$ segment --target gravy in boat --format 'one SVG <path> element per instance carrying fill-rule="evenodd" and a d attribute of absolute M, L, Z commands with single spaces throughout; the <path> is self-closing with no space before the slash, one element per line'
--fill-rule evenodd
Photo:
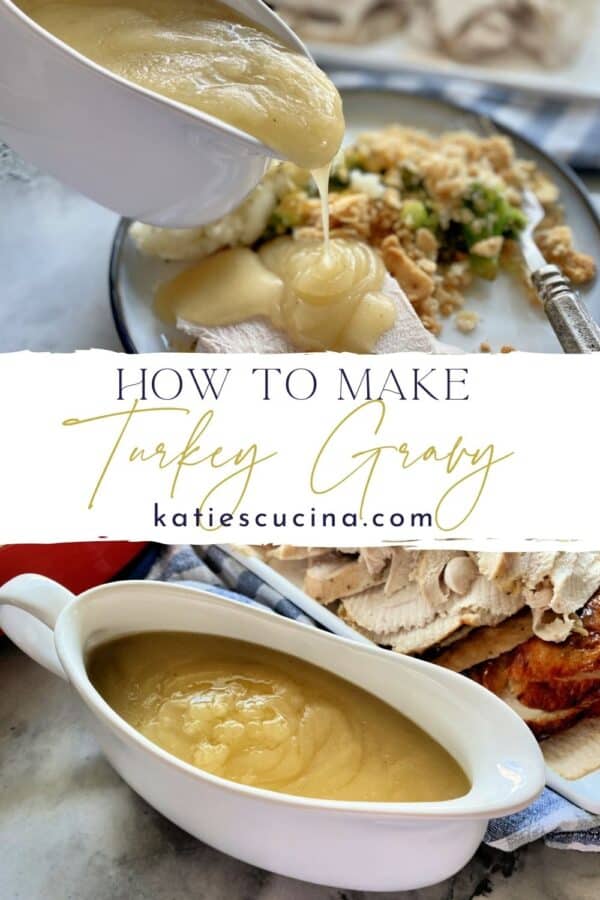
<path fill-rule="evenodd" d="M 462 797 L 470 788 L 466 775 L 446 750 L 402 714 L 374 696 L 327 671 L 289 655 L 249 643 L 216 636 L 173 632 L 134 634 L 103 644 L 90 653 L 87 669 L 91 682 L 104 699 L 123 719 L 150 740 L 187 763 L 231 781 L 287 794 L 323 799 L 378 802 L 439 801 Z"/>
<path fill-rule="evenodd" d="M 211 115 L 253 136 L 302 168 L 313 170 L 328 165 L 340 147 L 345 129 L 340 96 L 331 81 L 313 62 L 218 0 L 17 0 L 23 11 L 48 31 L 91 60 L 138 85 Z"/>

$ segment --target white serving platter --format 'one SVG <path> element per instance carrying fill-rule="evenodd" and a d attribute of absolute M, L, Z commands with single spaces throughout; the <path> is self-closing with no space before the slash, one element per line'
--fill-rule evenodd
<path fill-rule="evenodd" d="M 303 612 L 325 628 L 342 637 L 365 643 L 373 643 L 367 638 L 358 632 L 329 610 L 305 593 L 299 586 L 300 582 L 286 577 L 274 569 L 257 556 L 249 555 L 236 546 L 227 545 L 220 548 L 228 555 L 290 601 Z M 546 771 L 546 780 L 548 786 L 581 808 L 595 814 L 600 814 L 600 769 L 581 778 L 573 780 L 564 779 L 547 766 Z"/>
<path fill-rule="evenodd" d="M 554 97 L 600 99 L 600 56 L 597 51 L 600 41 L 600 3 L 596 3 L 595 13 L 590 19 L 587 35 L 578 53 L 568 64 L 551 70 L 519 53 L 505 54 L 480 64 L 469 64 L 452 60 L 439 52 L 416 46 L 405 32 L 398 31 L 384 38 L 365 44 L 354 44 L 331 42 L 309 42 L 309 48 L 320 65 L 331 68 L 349 66 L 387 72 L 412 72 L 420 74 L 434 74 L 450 78 L 466 78 Z"/>

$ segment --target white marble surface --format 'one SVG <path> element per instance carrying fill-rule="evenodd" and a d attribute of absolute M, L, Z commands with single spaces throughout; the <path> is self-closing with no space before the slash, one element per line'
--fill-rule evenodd
<path fill-rule="evenodd" d="M 0 352 L 25 349 L 64 352 L 95 347 L 110 349 L 121 349 L 110 311 L 107 285 L 110 248 L 118 217 L 66 188 L 48 176 L 39 175 L 17 161 L 0 148 Z"/>
<path fill-rule="evenodd" d="M 367 900 L 366 896 L 294 882 L 248 867 L 199 843 L 163 819 L 130 791 L 100 756 L 71 689 L 24 657 L 5 638 L 0 638 L 0 900 L 322 900 Z M 31 350 L 69 351 L 94 347 L 120 349 L 110 314 L 107 287 L 108 257 L 117 217 L 13 160 L 0 149 L 0 351 Z M 596 900 L 600 895 L 600 859 L 598 855 L 549 850 L 540 843 L 512 856 L 483 848 L 469 866 L 451 881 L 424 891 L 396 896 L 398 900 L 459 900 L 492 894 L 495 900 Z M 600 178 L 589 186 L 600 192 Z"/>

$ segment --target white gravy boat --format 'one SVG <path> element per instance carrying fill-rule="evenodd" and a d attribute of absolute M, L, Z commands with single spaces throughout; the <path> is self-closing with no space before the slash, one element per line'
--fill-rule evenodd
<path fill-rule="evenodd" d="M 455 873 L 471 858 L 482 838 L 489 818 L 518 810 L 530 803 L 544 786 L 544 766 L 538 744 L 521 720 L 493 694 L 466 678 L 433 665 L 331 635 L 273 614 L 187 587 L 151 582 L 114 583 L 90 590 L 76 598 L 65 589 L 41 576 L 23 575 L 0 588 L 0 626 L 31 657 L 56 674 L 68 680 L 90 712 L 100 746 L 115 769 L 132 788 L 171 821 L 203 841 L 250 864 L 294 878 L 348 889 L 389 891 L 413 889 L 441 881 Z M 237 638 L 298 656 L 363 687 L 410 717 L 449 750 L 470 777 L 473 787 L 463 798 L 442 802 L 387 804 L 306 799 L 239 785 L 196 769 L 159 748 L 123 721 L 96 692 L 86 673 L 85 654 L 92 646 L 125 633 L 166 630 L 200 632 Z"/>
<path fill-rule="evenodd" d="M 215 220 L 231 210 L 256 186 L 276 153 L 255 138 L 208 115 L 139 87 L 94 63 L 38 26 L 10 0 L 0 0 L 0 138 L 27 160 L 120 215 L 165 227 L 191 227 Z M 285 43 L 308 56 L 308 51 L 294 33 L 260 0 L 222 0 L 257 25 L 265 26 Z"/>

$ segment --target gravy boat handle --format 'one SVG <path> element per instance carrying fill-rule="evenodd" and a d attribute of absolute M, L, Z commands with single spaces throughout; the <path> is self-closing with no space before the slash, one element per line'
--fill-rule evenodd
<path fill-rule="evenodd" d="M 67 681 L 66 676 L 55 650 L 53 631 L 57 620 L 63 609 L 75 599 L 73 594 L 55 581 L 39 575 L 25 574 L 13 578 L 0 588 L 0 627 L 16 645 L 35 661 L 56 675 Z"/>

